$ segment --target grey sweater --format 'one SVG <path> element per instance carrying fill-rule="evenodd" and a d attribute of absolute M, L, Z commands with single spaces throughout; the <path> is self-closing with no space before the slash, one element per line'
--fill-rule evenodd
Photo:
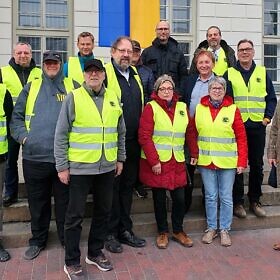
<path fill-rule="evenodd" d="M 115 169 L 116 162 L 110 162 L 106 160 L 103 150 L 102 155 L 99 161 L 95 163 L 84 163 L 68 161 L 69 135 L 70 130 L 71 132 L 72 124 L 75 119 L 75 110 L 73 94 L 69 93 L 63 102 L 60 114 L 58 120 L 55 135 L 55 142 L 54 149 L 56 164 L 56 168 L 58 172 L 68 169 L 70 169 L 70 175 L 92 175 L 110 172 Z M 123 116 L 121 115 L 118 122 L 118 146 L 117 161 L 125 162 L 125 135 L 126 131 Z M 98 94 L 94 92 L 83 83 L 82 87 L 83 86 L 86 90 L 92 99 L 98 109 L 100 114 L 102 113 L 103 104 L 105 91 L 106 90 L 103 86 Z"/>
<path fill-rule="evenodd" d="M 51 80 L 44 72 L 42 76 L 43 81 L 39 90 L 37 98 L 34 105 L 34 115 L 31 119 L 30 126 L 30 131 L 28 132 L 25 125 L 25 111 L 27 99 L 31 84 L 29 83 L 24 87 L 20 94 L 13 111 L 10 127 L 12 137 L 21 144 L 26 136 L 26 140 L 23 146 L 23 159 L 35 161 L 54 163 L 54 136 L 56 124 L 63 100 L 67 93 L 63 81 L 64 77 L 61 66 L 60 72 Z M 78 87 L 77 83 L 74 87 Z"/>

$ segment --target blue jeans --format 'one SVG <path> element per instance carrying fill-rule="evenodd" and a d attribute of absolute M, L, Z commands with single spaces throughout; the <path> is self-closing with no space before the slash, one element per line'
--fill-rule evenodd
<path fill-rule="evenodd" d="M 230 230 L 231 225 L 232 221 L 233 209 L 232 194 L 232 190 L 236 172 L 236 169 L 211 169 L 205 168 L 200 166 L 199 168 L 202 178 L 205 189 L 205 206 L 206 210 L 207 222 L 208 229 L 217 229 L 217 219 L 218 197 L 219 197 L 220 208 L 219 229 L 222 230 Z"/>

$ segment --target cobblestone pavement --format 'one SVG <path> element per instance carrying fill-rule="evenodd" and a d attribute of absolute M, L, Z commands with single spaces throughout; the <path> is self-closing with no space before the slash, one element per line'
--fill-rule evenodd
<path fill-rule="evenodd" d="M 86 265 L 84 261 L 86 253 L 86 242 L 81 245 L 82 255 L 82 265 L 86 273 L 87 279 L 102 280 L 168 280 L 172 279 L 177 280 L 206 280 L 214 279 L 229 280 L 233 279 L 248 280 L 257 280 L 259 279 L 280 280 L 280 253 L 272 249 L 273 242 L 280 241 L 280 229 L 266 229 L 264 230 L 236 231 L 231 233 L 233 245 L 227 248 L 221 246 L 219 238 L 215 239 L 212 244 L 206 245 L 201 242 L 201 234 L 191 234 L 195 245 L 191 248 L 185 248 L 176 243 L 171 240 L 169 246 L 166 250 L 159 250 L 155 245 L 154 238 L 147 238 L 147 246 L 141 249 L 137 249 L 125 246 L 123 254 L 112 254 L 105 252 L 112 262 L 114 266 L 114 270 L 107 272 L 101 272 L 94 266 Z M 42 279 L 54 280 L 67 279 L 67 276 L 63 273 L 64 253 L 63 248 L 52 246 L 43 251 L 34 261 L 25 261 L 22 256 L 26 248 L 10 249 L 12 259 L 5 263 L 0 263 L 0 279 L 4 280 L 44 280 Z"/>

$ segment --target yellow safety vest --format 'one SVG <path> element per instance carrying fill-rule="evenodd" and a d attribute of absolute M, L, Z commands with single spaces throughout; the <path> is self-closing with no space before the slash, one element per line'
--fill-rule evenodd
<path fill-rule="evenodd" d="M 235 103 L 240 110 L 243 121 L 244 123 L 249 119 L 256 122 L 263 120 L 266 106 L 265 98 L 267 94 L 266 89 L 266 71 L 265 67 L 261 66 L 256 66 L 254 71 L 251 76 L 248 83 L 248 88 L 244 81 L 240 72 L 231 66 L 228 70 L 228 78 L 232 85 L 234 100 Z"/>
<path fill-rule="evenodd" d="M 215 65 L 212 71 L 216 74 L 216 75 L 221 76 L 225 73 L 228 68 L 228 65 L 226 55 L 223 49 L 221 47 L 218 55 L 218 59 L 215 63 Z"/>
<path fill-rule="evenodd" d="M 118 127 L 119 117 L 121 116 L 122 112 L 117 96 L 108 89 L 105 90 L 102 114 L 101 116 L 95 104 L 87 91 L 82 87 L 81 87 L 73 91 L 75 110 L 75 119 L 70 133 L 69 134 L 69 140 L 68 159 L 73 162 L 90 163 L 94 163 L 99 161 L 102 155 L 102 151 L 104 150 L 106 160 L 111 162 L 117 160 L 118 142 Z"/>
<path fill-rule="evenodd" d="M 8 65 L 7 66 L 1 67 L 2 79 L 3 83 L 5 84 L 7 89 L 10 93 L 12 97 L 13 101 L 14 106 L 20 93 L 23 87 L 19 78 L 15 70 L 14 70 L 12 66 Z M 31 82 L 35 79 L 40 79 L 42 75 L 42 71 L 40 68 L 36 67 L 31 70 L 27 82 Z"/>
<path fill-rule="evenodd" d="M 154 130 L 152 138 L 153 141 L 161 162 L 168 162 L 171 158 L 173 153 L 175 158 L 177 162 L 185 162 L 184 147 L 185 139 L 185 135 L 189 120 L 186 108 L 186 104 L 182 102 L 177 102 L 174 117 L 173 124 L 169 117 L 162 107 L 155 101 L 148 102 L 152 106 L 154 117 Z M 142 158 L 146 158 L 146 157 L 142 149 L 141 156 Z"/>
<path fill-rule="evenodd" d="M 7 129 L 6 118 L 3 106 L 4 104 L 4 100 L 6 92 L 6 85 L 2 84 L 0 84 L 0 153 L 1 155 L 7 153 L 8 149 L 7 134 Z"/>
<path fill-rule="evenodd" d="M 81 65 L 78 57 L 69 57 L 68 64 L 68 77 L 69 77 L 75 80 L 81 84 L 84 82 L 84 78 L 83 71 L 81 67 Z"/>
<path fill-rule="evenodd" d="M 198 133 L 198 144 L 199 150 L 198 165 L 207 166 L 213 162 L 217 167 L 226 169 L 237 168 L 237 147 L 235 135 L 232 126 L 234 119 L 236 108 L 235 104 L 229 105 L 231 106 L 221 108 L 217 116 L 213 122 L 211 114 L 209 107 L 198 104 L 196 108 L 195 120 L 196 126 Z"/>
<path fill-rule="evenodd" d="M 105 66 L 107 78 L 107 88 L 111 89 L 115 91 L 120 101 L 121 99 L 121 89 L 118 82 L 113 65 L 112 63 L 107 63 Z M 144 96 L 142 83 L 137 70 L 136 67 L 132 66 L 130 66 L 135 72 L 134 78 L 135 78 L 139 86 L 141 92 L 141 96 L 142 106 L 144 106 Z"/>
<path fill-rule="evenodd" d="M 41 86 L 42 80 L 43 79 L 37 79 L 31 82 L 31 83 L 29 92 L 26 103 L 25 116 L 25 125 L 28 132 L 30 129 L 30 123 L 33 116 L 35 116 L 35 114 L 33 111 L 35 103 L 36 100 Z M 73 79 L 66 77 L 63 80 L 66 91 L 68 93 L 74 89 Z"/>

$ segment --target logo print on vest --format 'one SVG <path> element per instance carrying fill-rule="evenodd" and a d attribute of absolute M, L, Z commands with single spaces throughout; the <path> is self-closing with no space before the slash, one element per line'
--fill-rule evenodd
<path fill-rule="evenodd" d="M 110 101 L 110 105 L 113 107 L 115 107 L 116 106 L 114 102 L 112 101 Z"/>
<path fill-rule="evenodd" d="M 259 84 L 261 82 L 261 78 L 259 77 L 257 77 L 256 80 Z"/>
<path fill-rule="evenodd" d="M 225 123 L 228 123 L 229 122 L 229 118 L 227 117 L 225 117 L 221 120 Z"/>
<path fill-rule="evenodd" d="M 184 111 L 180 110 L 179 113 L 182 117 L 183 116 L 185 115 Z"/>

